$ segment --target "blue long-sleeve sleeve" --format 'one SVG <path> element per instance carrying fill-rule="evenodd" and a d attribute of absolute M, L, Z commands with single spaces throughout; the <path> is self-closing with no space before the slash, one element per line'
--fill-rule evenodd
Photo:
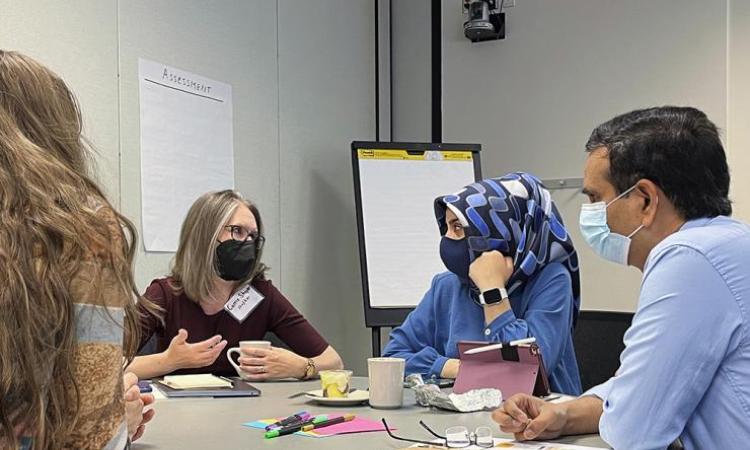
<path fill-rule="evenodd" d="M 417 373 L 429 377 L 433 375 L 439 377 L 445 362 L 450 359 L 436 349 L 435 340 L 435 332 L 436 316 L 434 294 L 436 281 L 440 276 L 433 278 L 431 286 L 415 310 L 408 315 L 404 323 L 398 328 L 392 331 L 389 342 L 384 350 L 384 356 L 405 358 L 406 362 L 405 374 Z"/>
<path fill-rule="evenodd" d="M 642 450 L 663 449 L 681 435 L 687 448 L 734 448 L 743 433 L 747 434 L 746 417 L 731 404 L 742 397 L 732 390 L 738 388 L 731 370 L 721 368 L 725 356 L 735 353 L 741 338 L 742 313 L 735 298 L 716 267 L 702 254 L 688 246 L 671 246 L 653 256 L 647 264 L 637 312 L 624 340 L 626 347 L 621 356 L 621 364 L 616 375 L 607 382 L 588 391 L 586 395 L 595 395 L 603 400 L 603 411 L 599 425 L 601 437 L 616 449 Z M 715 419 L 728 413 L 736 417 L 737 422 Z M 724 433 L 721 428 L 733 433 Z"/>
<path fill-rule="evenodd" d="M 543 361 L 547 370 L 557 367 L 567 344 L 571 337 L 573 306 L 570 274 L 561 266 L 551 268 L 538 282 L 533 285 L 528 293 L 528 303 L 523 314 L 523 318 L 517 317 L 513 309 L 506 312 L 496 318 L 485 328 L 485 334 L 490 341 L 507 342 L 528 337 L 535 337 L 541 350 Z"/>
<path fill-rule="evenodd" d="M 419 373 L 425 376 L 439 376 L 446 361 L 458 357 L 457 343 L 464 340 L 483 341 L 507 341 L 534 335 L 541 348 L 551 387 L 554 391 L 575 395 L 581 393 L 580 380 L 571 337 L 573 300 L 569 274 L 561 264 L 554 263 L 547 266 L 521 289 L 511 295 L 511 310 L 496 319 L 485 328 L 483 307 L 473 301 L 468 286 L 461 283 L 455 275 L 448 272 L 438 274 L 433 280 L 431 286 L 418 306 L 407 318 L 402 325 L 391 333 L 391 339 L 384 350 L 384 355 L 404 358 L 406 362 L 406 373 Z"/>

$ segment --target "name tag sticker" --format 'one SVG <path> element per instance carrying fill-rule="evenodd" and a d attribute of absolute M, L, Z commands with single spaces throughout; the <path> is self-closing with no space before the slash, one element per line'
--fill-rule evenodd
<path fill-rule="evenodd" d="M 260 303 L 265 297 L 261 294 L 249 284 L 248 284 L 233 294 L 223 308 L 229 313 L 241 324 L 247 317 Z"/>

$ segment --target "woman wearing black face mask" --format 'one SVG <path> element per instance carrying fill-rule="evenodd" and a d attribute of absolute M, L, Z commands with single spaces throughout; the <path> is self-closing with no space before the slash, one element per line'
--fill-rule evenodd
<path fill-rule="evenodd" d="M 312 377 L 318 370 L 343 368 L 340 356 L 275 287 L 265 276 L 266 267 L 261 261 L 264 242 L 262 220 L 256 207 L 235 191 L 228 190 L 204 194 L 191 207 L 182 226 L 179 245 L 170 277 L 154 280 L 144 295 L 164 310 L 163 319 L 142 311 L 142 346 L 155 334 L 157 338 L 157 353 L 136 358 L 128 369 L 143 379 L 173 373 L 212 373 L 220 375 L 237 375 L 224 351 L 246 340 L 262 340 L 268 331 L 272 331 L 288 345 L 291 350 L 279 348 L 243 350 L 239 361 L 245 378 L 256 381 L 293 377 L 301 379 Z"/>
<path fill-rule="evenodd" d="M 384 351 L 385 355 L 406 358 L 406 372 L 454 379 L 459 367 L 457 342 L 463 340 L 507 342 L 534 336 L 540 346 L 552 391 L 575 395 L 582 392 L 572 339 L 572 330 L 578 313 L 580 289 L 577 254 L 549 193 L 533 175 L 514 172 L 501 178 L 483 180 L 466 187 L 456 194 L 435 199 L 435 212 L 441 234 L 440 256 L 449 271 L 436 276 L 424 298 L 402 325 L 391 333 L 391 339 Z"/>

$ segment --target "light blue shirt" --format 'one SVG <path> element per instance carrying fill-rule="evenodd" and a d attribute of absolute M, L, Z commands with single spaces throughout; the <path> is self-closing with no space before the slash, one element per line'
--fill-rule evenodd
<path fill-rule="evenodd" d="M 638 307 L 632 323 L 624 338 L 626 348 L 621 355 L 621 364 L 615 376 L 605 383 L 589 390 L 585 395 L 595 395 L 603 400 L 603 412 L 599 424 L 600 436 L 616 449 L 638 450 L 663 449 L 680 436 L 687 450 L 729 449 L 750 448 L 750 227 L 729 217 L 720 217 L 690 221 L 655 247 L 646 261 Z"/>
<path fill-rule="evenodd" d="M 445 363 L 450 358 L 458 358 L 457 342 L 464 340 L 506 342 L 533 336 L 539 344 L 552 391 L 578 395 L 582 390 L 571 334 L 573 318 L 573 300 L 570 274 L 561 263 L 550 263 L 527 282 L 523 289 L 517 289 L 510 297 L 511 308 L 485 327 L 484 309 L 471 299 L 469 287 L 461 282 L 455 274 L 444 272 L 434 277 L 430 288 L 415 310 L 411 312 L 403 324 L 391 333 L 391 339 L 384 350 L 384 356 L 402 357 L 406 360 L 406 374 L 414 373 L 439 377 Z"/>

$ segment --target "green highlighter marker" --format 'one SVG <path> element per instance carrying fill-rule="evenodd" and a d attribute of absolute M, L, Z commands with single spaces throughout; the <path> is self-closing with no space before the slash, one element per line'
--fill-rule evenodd
<path fill-rule="evenodd" d="M 309 425 L 313 425 L 326 422 L 328 419 L 327 415 L 321 415 L 315 417 L 311 420 L 304 423 L 266 432 L 264 436 L 266 440 L 282 436 L 293 434 L 302 430 L 302 428 Z"/>

